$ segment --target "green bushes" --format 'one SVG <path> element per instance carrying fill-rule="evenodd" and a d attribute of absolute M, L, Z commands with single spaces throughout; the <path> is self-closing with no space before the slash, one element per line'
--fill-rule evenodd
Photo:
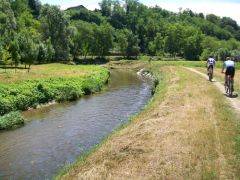
<path fill-rule="evenodd" d="M 19 112 L 12 112 L 4 116 L 0 117 L 0 130 L 4 130 L 13 129 L 18 127 L 24 125 L 24 119 Z"/>
<path fill-rule="evenodd" d="M 92 93 L 101 90 L 102 86 L 106 83 L 109 77 L 109 74 L 107 69 L 102 68 L 102 70 L 97 72 L 90 75 L 71 77 L 62 77 L 50 78 L 31 80 L 27 80 L 22 82 L 7 84 L 0 84 L 0 115 L 6 114 L 12 111 L 16 111 L 20 110 L 22 111 L 26 110 L 31 107 L 35 107 L 39 104 L 46 103 L 55 100 L 59 102 L 68 101 L 72 101 L 77 99 L 83 95 Z"/>

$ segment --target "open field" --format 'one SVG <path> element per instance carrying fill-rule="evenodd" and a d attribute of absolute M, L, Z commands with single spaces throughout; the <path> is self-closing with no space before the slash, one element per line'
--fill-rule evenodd
<path fill-rule="evenodd" d="M 34 108 L 41 104 L 47 103 L 51 101 L 56 101 L 60 102 L 65 101 L 73 101 L 86 94 L 90 94 L 101 90 L 101 89 L 107 81 L 109 77 L 109 71 L 105 68 L 98 66 L 74 66 L 58 64 L 52 64 L 48 65 L 44 65 L 34 66 L 30 73 L 27 73 L 26 70 L 18 70 L 16 74 L 13 70 L 6 73 L 1 72 L 0 77 L 0 115 L 4 115 L 13 111 L 23 111 L 29 108 Z M 6 119 L 0 121 L 0 125 L 5 128 L 5 125 L 1 123 L 6 122 Z"/>
<path fill-rule="evenodd" d="M 203 78 L 180 66 L 168 66 L 163 62 L 152 62 L 150 69 L 159 79 L 160 83 L 156 90 L 156 94 L 145 110 L 132 120 L 130 124 L 116 132 L 94 151 L 87 156 L 80 159 L 78 162 L 67 169 L 57 178 L 62 179 L 136 179 L 142 178 L 153 179 L 234 179 L 240 178 L 240 163 L 237 157 L 240 155 L 239 131 L 237 126 L 239 118 L 216 87 Z M 144 65 L 139 62 L 134 63 L 129 61 L 125 64 L 120 62 L 109 66 L 119 68 L 142 68 Z M 188 62 L 181 62 L 187 65 Z"/>
<path fill-rule="evenodd" d="M 51 64 L 39 65 L 36 65 L 32 66 L 29 74 L 27 69 L 18 69 L 16 74 L 14 69 L 8 69 L 7 68 L 6 73 L 4 69 L 0 69 L 0 82 L 3 83 L 10 83 L 14 82 L 15 83 L 21 81 L 28 80 L 45 78 L 49 78 L 54 77 L 52 78 L 66 77 L 70 78 L 71 77 L 82 77 L 100 73 L 102 70 L 102 68 L 98 66 L 88 65 L 81 65 L 77 66 L 73 65 L 67 65 L 55 63 Z"/>

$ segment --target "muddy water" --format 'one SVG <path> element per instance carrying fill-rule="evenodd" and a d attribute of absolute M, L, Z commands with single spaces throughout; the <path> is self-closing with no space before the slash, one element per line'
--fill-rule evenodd
<path fill-rule="evenodd" d="M 115 129 L 121 125 L 127 122 L 129 117 L 140 111 L 144 107 L 151 96 L 151 84 L 138 78 L 135 73 L 123 71 L 113 71 L 108 90 L 96 95 L 85 97 L 78 101 L 73 103 L 60 104 L 24 113 L 24 116 L 29 120 L 25 127 L 12 131 L 0 133 L 0 179 L 50 179 L 64 166 L 75 161 L 77 157 L 91 148 L 98 143 Z"/>

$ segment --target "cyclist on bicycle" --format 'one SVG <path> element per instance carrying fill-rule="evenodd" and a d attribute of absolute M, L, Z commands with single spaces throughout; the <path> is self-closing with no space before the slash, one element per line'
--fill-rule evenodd
<path fill-rule="evenodd" d="M 207 61 L 207 71 L 209 76 L 209 71 L 211 67 L 213 71 L 214 68 L 216 63 L 216 62 L 213 56 L 210 56 Z"/>
<path fill-rule="evenodd" d="M 225 87 L 227 84 L 227 79 L 229 75 L 232 79 L 234 79 L 235 73 L 235 64 L 234 59 L 232 59 L 229 57 L 227 57 L 225 62 L 223 64 L 222 72 L 223 74 L 225 69 L 226 69 L 225 74 Z"/>

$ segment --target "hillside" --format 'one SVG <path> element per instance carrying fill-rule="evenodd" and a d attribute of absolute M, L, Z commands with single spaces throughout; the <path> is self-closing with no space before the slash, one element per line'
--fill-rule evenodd
<path fill-rule="evenodd" d="M 70 16 L 71 20 L 76 21 L 78 20 L 96 24 L 98 25 L 108 23 L 115 29 L 116 42 L 118 44 L 125 40 L 127 41 L 131 41 L 131 46 L 136 45 L 133 51 L 128 54 L 137 53 L 138 49 L 142 54 L 161 55 L 168 53 L 173 56 L 177 55 L 182 56 L 188 59 L 198 59 L 202 55 L 203 59 L 210 54 L 214 55 L 222 59 L 229 55 L 237 56 L 239 53 L 240 28 L 235 20 L 228 17 L 221 18 L 213 14 L 205 16 L 201 13 L 195 13 L 188 9 L 182 11 L 178 13 L 174 13 L 163 9 L 159 7 L 150 8 L 136 1 L 126 1 L 125 4 L 121 4 L 117 1 L 105 0 L 101 2 L 101 10 L 91 11 L 82 6 L 70 8 L 66 11 Z M 125 45 L 118 45 L 121 47 L 114 47 L 123 53 L 127 53 Z M 128 39 L 131 32 L 137 37 Z M 195 52 L 193 54 L 189 52 Z"/>
<path fill-rule="evenodd" d="M 174 13 L 163 9 L 159 7 L 150 8 L 140 3 L 136 0 L 127 0 L 122 4 L 116 0 L 103 0 L 99 10 L 91 11 L 80 5 L 63 11 L 57 6 L 45 5 L 41 4 L 39 0 L 22 0 L 18 1 L 0 0 L 0 56 L 1 64 L 5 66 L 14 66 L 17 68 L 19 64 L 25 64 L 30 66 L 34 63 L 65 62 L 78 60 L 80 58 L 95 57 L 102 59 L 109 55 L 120 55 L 126 58 L 136 58 L 141 54 L 163 57 L 179 57 L 191 60 L 205 60 L 209 55 L 213 55 L 218 59 L 222 60 L 229 56 L 239 56 L 240 52 L 240 28 L 235 21 L 230 18 L 225 17 L 221 18 L 212 14 L 205 17 L 202 13 L 198 14 L 194 13 L 190 10 L 185 10 L 178 13 Z"/>

